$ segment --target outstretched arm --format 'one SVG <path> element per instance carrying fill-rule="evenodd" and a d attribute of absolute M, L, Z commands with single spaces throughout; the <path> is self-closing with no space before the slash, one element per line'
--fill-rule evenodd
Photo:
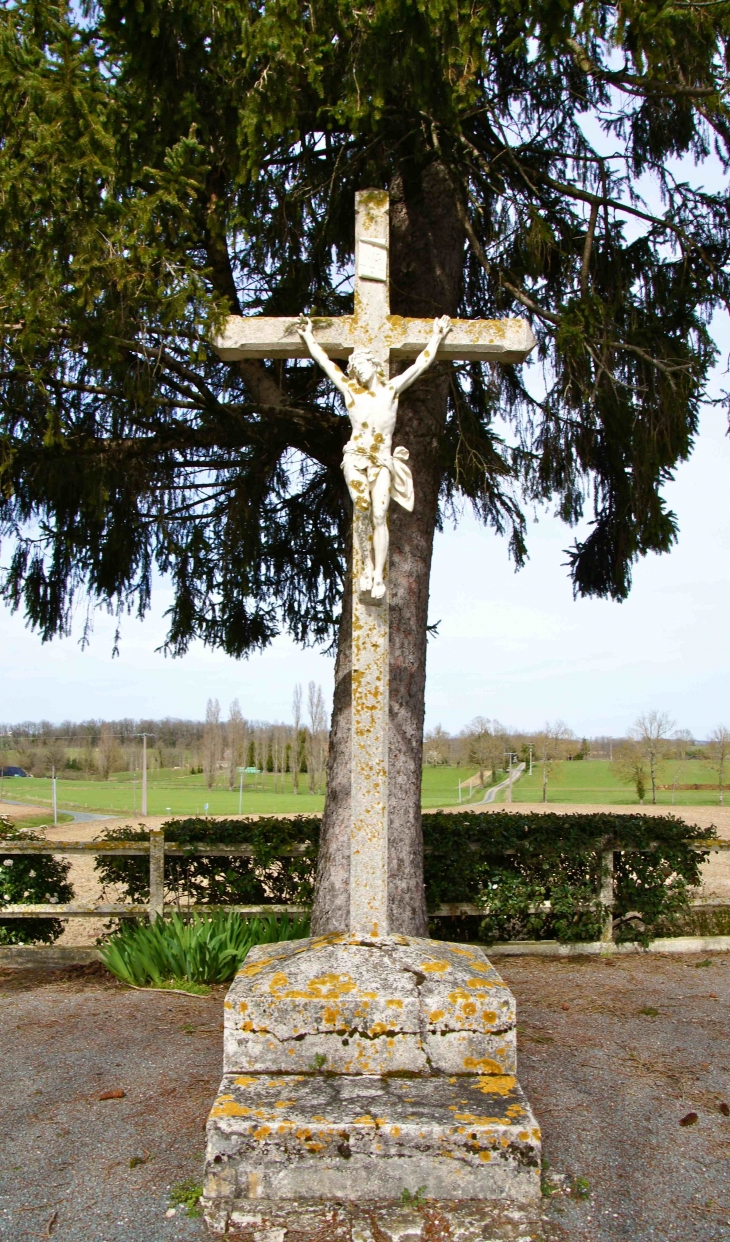
<path fill-rule="evenodd" d="M 439 345 L 450 330 L 451 322 L 449 316 L 443 316 L 434 321 L 433 331 L 430 340 L 411 366 L 390 381 L 391 386 L 395 388 L 396 393 L 400 394 L 412 384 L 419 376 L 425 372 L 435 359 Z"/>
<path fill-rule="evenodd" d="M 346 379 L 340 368 L 332 361 L 321 347 L 316 343 L 313 333 L 311 319 L 303 316 L 300 321 L 297 329 L 311 356 L 341 393 L 343 396 L 347 396 L 349 392 Z"/>

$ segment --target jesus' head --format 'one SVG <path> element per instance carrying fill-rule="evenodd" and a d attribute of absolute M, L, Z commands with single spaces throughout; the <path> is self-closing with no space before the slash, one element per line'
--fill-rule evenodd
<path fill-rule="evenodd" d="M 368 387 L 373 380 L 377 376 L 381 383 L 385 382 L 384 368 L 372 351 L 366 348 L 355 348 L 350 356 L 347 369 L 348 376 L 354 378 L 364 387 Z"/>

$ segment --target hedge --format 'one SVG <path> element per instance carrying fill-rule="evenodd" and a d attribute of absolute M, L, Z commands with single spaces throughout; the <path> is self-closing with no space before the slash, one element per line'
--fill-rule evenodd
<path fill-rule="evenodd" d="M 497 811 L 484 813 L 426 812 L 423 817 L 426 898 L 429 912 L 443 904 L 468 903 L 482 907 L 484 914 L 475 918 L 431 921 L 432 933 L 487 940 L 556 938 L 564 941 L 597 940 L 606 915 L 597 896 L 602 849 L 647 851 L 615 855 L 615 939 L 643 941 L 679 932 L 689 913 L 690 889 L 700 883 L 700 864 L 708 851 L 699 851 L 687 842 L 717 836 L 716 829 L 700 829 L 672 816 Z M 308 904 L 312 899 L 321 818 L 312 815 L 285 819 L 270 818 L 225 820 L 194 818 L 170 821 L 162 826 L 167 840 L 183 845 L 187 842 L 251 843 L 254 858 L 167 857 L 165 861 L 166 898 L 178 904 Z M 100 857 L 95 865 L 105 885 L 117 884 L 127 899 L 141 903 L 149 898 L 149 871 L 147 859 Z M 147 828 L 108 830 L 104 839 L 149 839 Z M 277 858 L 278 851 L 292 845 L 305 846 L 304 856 L 288 859 Z M 533 909 L 547 902 L 549 911 Z"/>

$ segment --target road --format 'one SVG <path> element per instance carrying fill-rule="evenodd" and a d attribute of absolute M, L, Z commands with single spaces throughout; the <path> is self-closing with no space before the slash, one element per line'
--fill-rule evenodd
<path fill-rule="evenodd" d="M 522 761 L 513 771 L 510 778 L 509 776 L 503 781 L 487 790 L 484 797 L 481 801 L 483 803 L 489 803 L 494 802 L 496 794 L 500 791 L 508 788 L 511 779 L 513 784 L 524 772 L 526 764 Z"/>

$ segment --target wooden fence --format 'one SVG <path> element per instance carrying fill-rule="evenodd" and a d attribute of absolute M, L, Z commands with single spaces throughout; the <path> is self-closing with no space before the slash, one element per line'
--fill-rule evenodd
<path fill-rule="evenodd" d="M 162 830 L 150 830 L 150 841 L 62 842 L 24 842 L 18 839 L 0 840 L 1 856 L 50 854 L 71 855 L 149 856 L 150 880 L 150 900 L 146 904 L 102 903 L 87 905 L 71 903 L 21 904 L 0 906 L 0 918 L 147 917 L 152 923 L 165 912 L 164 891 L 164 857 L 197 855 L 240 857 L 256 857 L 253 845 L 197 842 L 183 845 L 167 843 Z M 635 849 L 621 850 L 614 846 L 601 851 L 602 864 L 597 895 L 607 912 L 602 930 L 601 943 L 613 943 L 614 857 L 616 853 L 644 853 L 652 851 Z M 221 908 L 204 903 L 185 906 L 186 911 L 203 911 L 222 908 L 245 915 L 268 914 L 306 914 L 311 906 L 294 904 L 227 905 Z M 456 902 L 442 905 L 429 913 L 429 917 L 483 916 L 488 910 L 475 904 Z M 713 852 L 730 849 L 730 840 L 689 841 L 690 846 L 698 851 L 709 850 Z M 276 857 L 304 856 L 306 846 L 296 845 L 280 850 Z M 711 909 L 722 903 L 696 899 L 691 902 L 694 907 Z M 550 909 L 548 904 L 530 910 Z"/>

